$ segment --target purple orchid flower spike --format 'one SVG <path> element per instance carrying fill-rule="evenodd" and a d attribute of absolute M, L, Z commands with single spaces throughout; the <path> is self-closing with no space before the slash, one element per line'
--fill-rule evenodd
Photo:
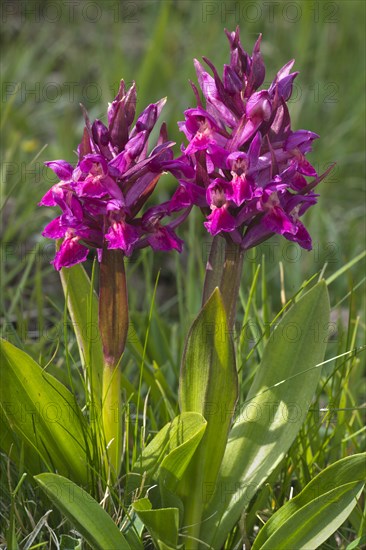
<path fill-rule="evenodd" d="M 182 242 L 175 234 L 176 220 L 164 225 L 160 221 L 176 210 L 166 206 L 155 216 L 146 214 L 140 218 L 136 217 L 153 191 L 163 171 L 170 169 L 181 177 L 183 172 L 192 177 L 192 167 L 173 160 L 172 142 L 168 141 L 165 123 L 161 127 L 155 148 L 148 154 L 148 140 L 165 103 L 165 99 L 149 105 L 138 117 L 133 127 L 136 111 L 136 88 L 134 84 L 127 90 L 122 79 L 117 95 L 108 108 L 108 126 L 98 119 L 92 125 L 85 111 L 85 127 L 82 140 L 78 148 L 78 162 L 75 168 L 63 160 L 50 161 L 46 163 L 60 179 L 45 195 L 39 204 L 43 206 L 59 206 L 62 214 L 50 222 L 44 230 L 43 236 L 53 239 L 64 239 L 53 263 L 57 270 L 85 261 L 90 248 L 97 248 L 99 260 L 103 247 L 110 249 L 120 249 L 126 256 L 130 256 L 136 247 L 150 246 L 156 250 L 182 250 Z"/>
<path fill-rule="evenodd" d="M 182 149 L 186 164 L 194 171 L 192 177 L 185 175 L 179 179 L 180 187 L 174 195 L 171 203 L 176 210 L 198 205 L 206 216 L 205 226 L 212 235 L 224 235 L 245 250 L 254 246 L 277 233 L 307 249 L 311 250 L 311 237 L 299 219 L 309 207 L 316 203 L 317 196 L 311 191 L 327 174 L 319 176 L 305 156 L 312 150 L 312 141 L 320 136 L 308 130 L 292 131 L 290 117 L 286 102 L 290 99 L 297 72 L 291 72 L 295 60 L 290 61 L 280 69 L 268 89 L 258 90 L 265 78 L 265 68 L 260 51 L 261 35 L 255 44 L 251 55 L 245 52 L 240 42 L 239 27 L 233 32 L 225 31 L 228 38 L 231 52 L 229 63 L 224 66 L 222 79 L 214 65 L 206 58 L 202 58 L 211 71 L 212 76 L 198 60 L 194 62 L 199 84 L 204 100 L 203 102 L 196 87 L 192 84 L 198 107 L 185 110 L 185 121 L 177 123 L 188 140 L 188 145 Z M 314 178 L 310 183 L 306 177 Z"/>

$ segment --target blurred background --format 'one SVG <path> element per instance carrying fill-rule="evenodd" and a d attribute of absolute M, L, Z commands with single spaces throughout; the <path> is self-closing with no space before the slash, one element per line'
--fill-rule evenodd
<path fill-rule="evenodd" d="M 295 82 L 293 97 L 289 102 L 293 129 L 309 129 L 321 135 L 309 159 L 321 173 L 334 161 L 337 166 L 319 188 L 319 204 L 307 213 L 305 221 L 313 237 L 314 249 L 309 253 L 282 239 L 274 239 L 248 254 L 243 276 L 244 289 L 250 285 L 256 265 L 265 257 L 269 305 L 277 312 L 280 304 L 281 262 L 283 267 L 282 285 L 290 297 L 305 280 L 324 269 L 325 276 L 330 276 L 365 249 L 364 205 L 365 97 L 365 3 L 361 1 L 247 1 L 135 0 L 5 1 L 1 3 L 1 73 L 2 138 L 1 142 L 2 276 L 2 320 L 5 325 L 5 335 L 38 357 L 44 352 L 41 334 L 61 317 L 63 301 L 59 276 L 48 263 L 53 258 L 54 243 L 41 237 L 42 228 L 55 216 L 55 209 L 37 208 L 37 202 L 56 180 L 53 173 L 42 164 L 45 160 L 64 159 L 73 163 L 83 127 L 80 103 L 85 105 L 91 117 L 105 120 L 107 104 L 115 95 L 121 78 L 130 83 L 136 81 L 138 93 L 137 111 L 164 96 L 169 97 L 161 119 L 167 121 L 170 138 L 177 142 L 176 153 L 185 137 L 178 132 L 177 121 L 182 120 L 184 110 L 196 104 L 188 80 L 196 80 L 192 60 L 206 55 L 219 69 L 229 60 L 229 47 L 223 28 L 231 30 L 240 25 L 242 46 L 250 52 L 259 33 L 263 34 L 262 51 L 267 70 L 265 83 L 271 82 L 278 69 L 294 56 L 299 75 Z M 186 244 L 183 255 L 144 252 L 129 262 L 128 270 L 134 282 L 130 287 L 130 303 L 139 311 L 148 311 L 155 280 L 160 269 L 157 303 L 165 317 L 187 325 L 198 310 L 209 239 L 203 228 L 200 212 L 196 212 L 179 231 Z M 341 304 L 334 315 L 339 318 L 347 314 L 345 298 L 353 287 L 357 288 L 352 307 L 363 323 L 364 264 L 359 263 L 332 284 L 332 305 Z M 171 176 L 162 176 L 157 189 L 157 200 L 166 200 L 174 190 L 175 184 Z"/>

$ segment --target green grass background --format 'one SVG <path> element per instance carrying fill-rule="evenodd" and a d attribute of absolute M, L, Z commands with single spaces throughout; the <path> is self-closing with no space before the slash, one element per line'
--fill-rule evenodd
<path fill-rule="evenodd" d="M 1 318 L 3 334 L 45 365 L 55 353 L 54 365 L 58 378 L 66 380 L 64 360 L 63 299 L 58 275 L 49 264 L 55 244 L 40 237 L 43 226 L 55 216 L 55 209 L 37 208 L 37 203 L 56 178 L 42 165 L 43 161 L 62 158 L 74 163 L 84 121 L 78 104 L 84 103 L 92 118 L 106 119 L 106 104 L 114 98 L 121 77 L 128 83 L 136 81 L 138 93 L 137 111 L 165 96 L 169 98 L 162 117 L 178 150 L 185 137 L 177 131 L 177 121 L 183 119 L 183 111 L 195 103 L 188 79 L 196 80 L 192 60 L 206 55 L 220 69 L 230 56 L 224 27 L 233 30 L 239 23 L 243 47 L 250 52 L 259 33 L 263 34 L 262 51 L 267 70 L 265 83 L 270 83 L 279 68 L 294 56 L 299 74 L 290 105 L 293 129 L 310 129 L 321 136 L 309 158 L 321 172 L 332 162 L 338 163 L 329 177 L 319 186 L 320 202 L 307 213 L 305 221 L 313 237 L 314 249 L 310 254 L 283 240 L 272 240 L 248 255 L 244 265 L 241 306 L 245 304 L 257 265 L 265 257 L 266 304 L 258 284 L 254 294 L 250 318 L 266 314 L 271 319 L 281 306 L 281 285 L 288 299 L 304 281 L 322 270 L 329 277 L 365 249 L 365 166 L 364 162 L 365 140 L 365 2 L 354 0 L 324 1 L 176 1 L 140 0 L 119 2 L 115 0 L 66 2 L 1 1 L 1 160 L 0 204 L 1 208 Z M 155 359 L 172 390 L 169 407 L 176 407 L 175 394 L 184 333 L 199 309 L 203 276 L 210 241 L 203 230 L 200 212 L 195 212 L 178 232 L 187 243 L 182 255 L 144 252 L 128 264 L 130 306 L 138 330 L 143 338 L 156 277 L 160 269 L 156 312 L 151 326 L 148 355 Z M 365 380 L 362 371 L 364 354 L 351 362 L 342 360 L 332 363 L 325 373 L 324 384 L 317 397 L 317 405 L 330 403 L 351 407 L 337 422 L 329 416 L 319 432 L 317 422 L 312 415 L 280 472 L 276 470 L 271 481 L 281 480 L 281 492 L 268 487 L 257 497 L 278 507 L 286 496 L 290 481 L 289 471 L 295 471 L 302 484 L 329 461 L 364 448 L 363 425 L 358 406 L 364 402 Z M 364 343 L 365 324 L 364 262 L 359 262 L 330 285 L 333 313 L 329 357 Z M 166 200 L 176 188 L 173 178 L 163 175 L 158 186 L 156 200 Z M 157 405 L 149 417 L 154 428 L 169 417 L 168 408 L 162 413 Z M 355 512 L 352 525 L 341 536 L 358 531 L 362 522 Z M 135 366 L 128 364 L 125 370 L 133 380 Z M 248 370 L 244 377 L 244 390 L 253 375 Z M 254 507 L 248 523 L 253 528 L 256 520 Z M 361 429 L 360 437 L 349 436 Z M 282 282 L 279 262 L 283 264 Z M 244 315 L 239 306 L 239 320 Z M 335 372 L 331 382 L 326 377 Z M 323 548 L 342 547 L 329 544 Z"/>

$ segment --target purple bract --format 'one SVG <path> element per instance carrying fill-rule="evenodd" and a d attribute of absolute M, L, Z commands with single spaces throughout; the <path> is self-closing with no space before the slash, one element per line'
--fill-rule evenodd
<path fill-rule="evenodd" d="M 196 86 L 192 84 L 198 107 L 185 110 L 185 121 L 177 124 L 188 140 L 187 148 L 182 147 L 183 156 L 177 162 L 185 163 L 194 170 L 194 176 L 179 178 L 180 186 L 171 200 L 172 212 L 193 205 L 199 206 L 206 216 L 205 226 L 212 235 L 223 234 L 230 238 L 245 250 L 256 245 L 277 233 L 307 249 L 311 249 L 311 237 L 299 219 L 310 206 L 316 203 L 317 195 L 311 191 L 325 176 L 329 170 L 320 176 L 306 158 L 306 154 L 311 150 L 312 142 L 319 135 L 307 130 L 292 131 L 289 112 L 286 104 L 292 93 L 293 82 L 298 73 L 291 71 L 294 61 L 288 62 L 278 73 L 268 89 L 257 91 L 265 79 L 265 70 L 260 51 L 261 36 L 257 39 L 251 56 L 242 49 L 238 27 L 234 33 L 226 32 L 230 44 L 231 54 L 230 63 L 224 67 L 221 79 L 214 65 L 206 58 L 202 58 L 212 71 L 212 77 L 196 59 L 195 66 L 199 84 L 205 100 L 204 106 Z M 308 176 L 315 178 L 310 182 L 306 180 Z"/>

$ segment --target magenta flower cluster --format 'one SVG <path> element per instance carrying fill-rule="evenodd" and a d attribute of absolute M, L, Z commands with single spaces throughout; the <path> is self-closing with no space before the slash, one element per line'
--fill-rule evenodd
<path fill-rule="evenodd" d="M 43 206 L 60 206 L 62 214 L 48 224 L 43 232 L 43 236 L 54 239 L 64 238 L 53 262 L 57 270 L 86 260 L 90 248 L 96 248 L 100 259 L 103 247 L 110 249 L 121 249 L 128 257 L 135 249 L 150 245 L 155 250 L 181 250 L 183 242 L 176 235 L 174 229 L 186 216 L 188 211 L 166 225 L 162 225 L 161 220 L 170 213 L 169 202 L 146 210 L 141 217 L 136 217 L 154 189 L 163 171 L 163 165 L 174 159 L 171 147 L 175 144 L 167 140 L 166 126 L 162 125 L 156 146 L 148 154 L 148 140 L 166 99 L 150 105 L 141 113 L 133 127 L 136 107 L 136 88 L 134 83 L 127 91 L 122 80 L 117 96 L 108 109 L 108 128 L 98 119 L 91 125 L 87 115 L 83 137 L 78 149 L 78 162 L 75 168 L 62 159 L 46 163 L 61 180 L 46 193 L 39 204 Z"/>
<path fill-rule="evenodd" d="M 290 117 L 286 102 L 290 99 L 294 80 L 298 73 L 292 72 L 293 60 L 282 67 L 268 89 L 258 90 L 265 78 L 265 70 L 260 51 L 261 36 L 257 39 L 251 57 L 242 49 L 238 27 L 234 33 L 226 32 L 230 45 L 231 52 L 230 63 L 224 66 L 222 79 L 214 66 L 207 58 L 203 58 L 212 75 L 195 59 L 195 66 L 199 83 L 205 102 L 204 106 L 197 88 L 192 84 L 198 105 L 185 111 L 185 121 L 178 124 L 190 143 L 183 150 L 185 161 L 194 171 L 194 177 L 179 179 L 179 187 L 172 200 L 175 209 L 186 207 L 193 204 L 199 206 L 206 216 L 205 226 L 212 235 L 225 234 L 245 250 L 256 245 L 277 233 L 307 249 L 311 249 L 311 238 L 300 218 L 309 207 L 316 203 L 317 196 L 311 191 L 324 175 L 319 177 L 315 169 L 306 158 L 306 154 L 311 151 L 312 141 L 319 135 L 307 130 L 292 131 Z M 309 176 L 315 178 L 310 182 L 306 181 Z"/>
<path fill-rule="evenodd" d="M 75 168 L 61 159 L 46 163 L 61 180 L 44 195 L 40 204 L 46 206 L 60 206 L 62 214 L 48 224 L 43 233 L 45 237 L 64 240 L 53 262 L 56 269 L 71 266 L 86 259 L 90 248 L 96 248 L 100 257 L 103 247 L 122 250 L 125 255 L 130 256 L 134 249 L 150 246 L 155 250 L 182 250 L 182 242 L 175 233 L 175 228 L 185 219 L 193 205 L 199 206 L 206 217 L 204 224 L 211 235 L 219 234 L 231 239 L 244 250 L 253 247 L 277 233 L 307 249 L 311 249 L 311 238 L 300 218 L 318 199 L 313 189 L 327 174 L 319 175 L 306 158 L 318 134 L 305 130 L 292 131 L 287 103 L 291 96 L 294 80 L 298 73 L 292 72 L 293 60 L 280 69 L 269 88 L 258 90 L 264 82 L 265 69 L 260 50 L 261 35 L 257 40 L 251 56 L 242 49 L 238 27 L 234 33 L 226 32 L 231 50 L 230 62 L 224 66 L 222 78 L 208 58 L 203 58 L 212 75 L 195 59 L 195 66 L 203 99 L 195 85 L 191 83 L 198 105 L 185 111 L 185 121 L 177 123 L 189 142 L 178 159 L 174 159 L 172 149 L 174 142 L 168 141 L 165 123 L 161 128 L 156 145 L 149 154 L 148 140 L 166 100 L 149 105 L 135 121 L 136 91 L 134 83 L 127 91 L 123 82 L 115 99 L 108 107 L 108 127 L 98 120 L 91 124 L 87 116 L 83 138 L 78 148 L 78 162 Z M 163 172 L 171 172 L 180 184 L 171 200 L 140 213 Z M 162 219 L 177 212 L 181 214 L 168 223 L 162 224 Z"/>

